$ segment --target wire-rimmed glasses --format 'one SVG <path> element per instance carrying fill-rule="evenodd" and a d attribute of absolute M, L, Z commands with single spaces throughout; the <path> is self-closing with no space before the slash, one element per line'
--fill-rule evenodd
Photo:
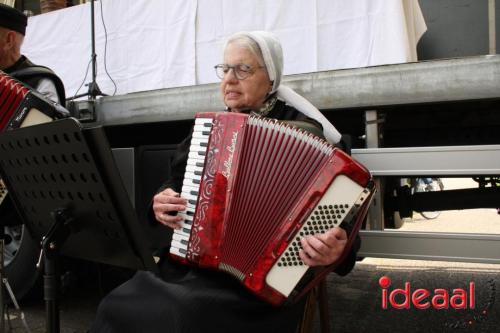
<path fill-rule="evenodd" d="M 227 65 L 229 64 L 219 64 L 214 67 L 217 75 L 220 79 L 224 79 L 225 75 L 227 75 L 232 68 L 235 76 L 238 80 L 243 80 L 254 74 L 256 70 L 264 66 L 260 66 L 254 69 L 252 66 L 245 64 Z"/>

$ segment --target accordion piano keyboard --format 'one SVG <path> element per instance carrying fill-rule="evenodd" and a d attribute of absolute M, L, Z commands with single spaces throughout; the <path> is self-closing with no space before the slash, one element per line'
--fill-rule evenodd
<path fill-rule="evenodd" d="M 212 118 L 196 118 L 188 158 L 181 194 L 181 197 L 187 198 L 188 202 L 186 210 L 178 213 L 184 220 L 180 223 L 181 228 L 174 231 L 171 244 L 170 253 L 174 254 L 181 257 L 186 257 L 191 228 L 197 202 L 198 195 L 203 169 L 210 131 L 212 127 Z"/>

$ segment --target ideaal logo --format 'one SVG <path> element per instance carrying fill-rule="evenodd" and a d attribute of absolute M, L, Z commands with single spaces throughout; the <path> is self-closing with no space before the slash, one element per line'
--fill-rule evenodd
<path fill-rule="evenodd" d="M 389 304 L 396 309 L 410 309 L 411 305 L 418 309 L 426 309 L 432 306 L 434 309 L 447 309 L 451 306 L 452 308 L 459 309 L 475 309 L 475 282 L 469 282 L 468 289 L 453 289 L 451 296 L 447 289 L 436 289 L 432 292 L 426 289 L 421 288 L 411 291 L 411 282 L 405 282 L 405 289 L 396 288 L 390 291 L 388 289 L 392 283 L 389 277 L 384 276 L 379 279 L 379 284 L 382 288 L 382 308 L 387 309 Z M 398 295 L 403 295 L 403 300 L 400 304 L 395 300 Z"/>
<path fill-rule="evenodd" d="M 404 288 L 396 288 L 390 289 L 392 282 L 390 278 L 386 276 L 382 276 L 379 280 L 379 284 L 382 289 L 381 307 L 386 310 L 391 307 L 400 310 L 413 308 L 423 310 L 433 308 L 438 310 L 449 309 L 465 310 L 468 309 L 472 310 L 476 309 L 476 287 L 475 282 L 471 281 L 463 288 L 456 288 L 450 291 L 442 288 L 438 288 L 431 291 L 423 288 L 413 290 L 410 282 L 405 282 Z M 488 312 L 494 303 L 496 287 L 493 280 L 488 280 L 487 283 L 489 287 L 489 295 L 487 303 L 480 311 L 469 318 L 451 323 L 445 323 L 445 325 L 451 328 L 464 328 L 478 322 L 486 320 Z"/>

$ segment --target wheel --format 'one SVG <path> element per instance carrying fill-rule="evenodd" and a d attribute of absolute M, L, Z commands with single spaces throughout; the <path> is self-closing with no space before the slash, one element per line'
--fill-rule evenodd
<path fill-rule="evenodd" d="M 415 190 L 415 192 L 421 192 L 440 191 L 444 189 L 444 186 L 440 178 L 432 178 L 432 181 L 429 183 L 425 183 L 422 178 L 419 178 L 416 183 Z M 439 211 L 424 211 L 422 212 L 418 212 L 426 219 L 435 219 L 439 216 L 441 212 Z"/>
<path fill-rule="evenodd" d="M 32 238 L 30 233 L 24 225 L 13 225 L 12 219 L 19 223 L 19 218 L 16 213 L 12 213 L 7 215 L 10 221 L 9 225 L 4 227 L 5 238 L 4 257 L 4 269 L 5 275 L 15 295 L 18 300 L 26 296 L 34 287 L 41 274 L 36 268 L 36 264 L 38 259 L 40 249 L 37 242 Z M 0 218 L 4 219 L 5 215 Z"/>

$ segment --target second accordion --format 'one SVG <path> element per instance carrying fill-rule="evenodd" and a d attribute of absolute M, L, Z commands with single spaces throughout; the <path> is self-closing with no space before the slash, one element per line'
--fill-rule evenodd
<path fill-rule="evenodd" d="M 170 250 L 171 256 L 180 261 L 201 267 L 224 271 L 234 276 L 249 290 L 269 303 L 278 305 L 301 294 L 301 290 L 308 290 L 318 281 L 314 277 L 330 270 L 339 264 L 346 256 L 365 216 L 374 190 L 372 178 L 368 170 L 339 149 L 314 135 L 285 123 L 274 120 L 245 114 L 221 112 L 197 114 L 181 193 L 188 201 L 187 210 L 178 213 L 183 217 L 182 228 L 174 231 Z M 306 235 L 323 233 L 336 226 L 344 227 L 348 234 L 348 242 L 341 259 L 332 266 L 313 270 L 303 263 L 298 254 L 301 247 L 300 239 Z"/>

